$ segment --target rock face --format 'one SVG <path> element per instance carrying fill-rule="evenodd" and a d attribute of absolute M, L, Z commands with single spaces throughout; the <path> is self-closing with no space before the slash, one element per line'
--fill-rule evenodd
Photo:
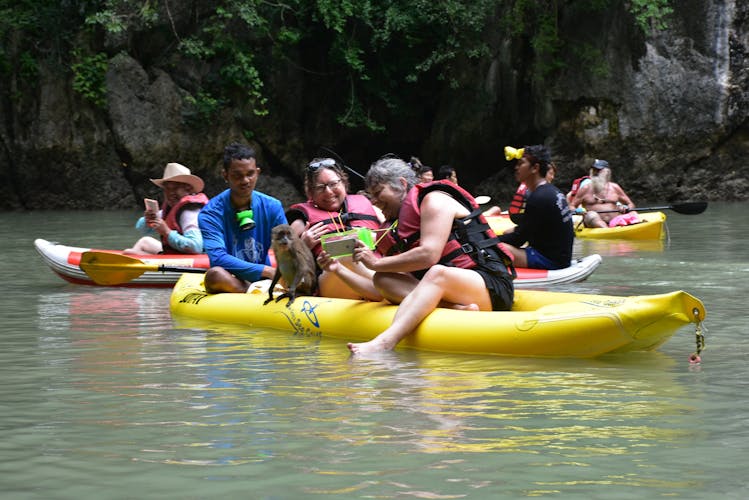
<path fill-rule="evenodd" d="M 209 124 L 188 124 L 185 117 L 185 69 L 150 66 L 120 52 L 108 61 L 106 106 L 98 109 L 82 99 L 56 69 L 41 67 L 36 88 L 19 90 L 17 81 L 0 81 L 2 96 L 19 95 L 2 101 L 0 130 L 0 188 L 2 209 L 91 208 L 135 208 L 144 196 L 158 196 L 158 190 L 148 179 L 161 176 L 165 163 L 178 161 L 206 180 L 206 193 L 213 196 L 225 187 L 220 175 L 222 147 L 232 141 L 246 142 L 256 147 L 263 172 L 258 189 L 279 198 L 286 204 L 302 200 L 300 166 L 318 153 L 316 146 L 328 144 L 363 173 L 368 163 L 385 153 L 414 154 L 433 166 L 449 162 L 459 170 L 461 183 L 477 194 L 491 195 L 497 201 L 508 200 L 515 187 L 510 164 L 501 157 L 502 146 L 544 142 L 551 146 L 559 171 L 556 183 L 562 188 L 584 173 L 594 158 L 605 158 L 612 164 L 615 178 L 635 199 L 667 202 L 686 199 L 749 200 L 749 60 L 749 2 L 689 0 L 679 3 L 666 31 L 642 35 L 627 12 L 612 9 L 588 18 L 561 15 L 559 28 L 580 44 L 597 48 L 603 56 L 599 71 L 563 71 L 553 79 L 530 85 L 523 53 L 528 51 L 499 36 L 490 42 L 494 57 L 464 68 L 462 88 L 441 90 L 427 106 L 429 119 L 418 123 L 386 123 L 389 133 L 381 136 L 336 127 L 333 117 L 327 118 L 321 96 L 304 93 L 307 75 L 281 62 L 269 79 L 276 103 L 269 119 L 248 118 L 241 104 Z"/>
<path fill-rule="evenodd" d="M 586 173 L 594 158 L 605 158 L 611 163 L 614 177 L 634 196 L 642 199 L 670 201 L 688 199 L 746 200 L 749 185 L 745 161 L 739 159 L 749 151 L 749 67 L 747 63 L 749 6 L 744 2 L 679 1 L 667 32 L 643 38 L 624 12 L 611 11 L 596 19 L 566 19 L 562 29 L 577 36 L 579 42 L 603 48 L 606 72 L 565 72 L 544 89 L 534 89 L 538 103 L 532 124 L 519 121 L 518 137 L 532 136 L 527 142 L 545 142 L 550 145 L 560 169 L 556 184 L 569 187 L 571 180 Z M 477 190 L 507 199 L 508 191 L 491 189 L 509 174 L 505 171 L 481 183 Z M 536 134 L 525 134 L 535 127 Z M 518 147 L 521 142 L 508 142 Z"/>

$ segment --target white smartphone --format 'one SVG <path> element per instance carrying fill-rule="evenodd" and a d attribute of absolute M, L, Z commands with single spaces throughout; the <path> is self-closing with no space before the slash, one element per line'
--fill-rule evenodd
<path fill-rule="evenodd" d="M 331 257 L 336 258 L 352 255 L 357 243 L 358 239 L 355 234 L 351 234 L 344 236 L 335 236 L 334 232 L 327 238 L 323 237 L 322 242 L 322 247 Z"/>
<path fill-rule="evenodd" d="M 155 213 L 157 213 L 159 209 L 159 205 L 157 201 L 152 199 L 146 198 L 144 198 L 144 202 L 145 208 L 147 211 L 151 211 Z"/>

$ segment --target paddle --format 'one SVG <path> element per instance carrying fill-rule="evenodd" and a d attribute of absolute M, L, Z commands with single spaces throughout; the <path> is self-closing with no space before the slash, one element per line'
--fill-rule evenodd
<path fill-rule="evenodd" d="M 172 267 L 155 264 L 147 264 L 139 259 L 125 255 L 103 252 L 87 251 L 82 253 L 81 260 L 79 266 L 94 282 L 100 285 L 116 285 L 126 283 L 137 278 L 147 271 L 204 273 L 207 269 L 186 267 Z"/>
<path fill-rule="evenodd" d="M 658 211 L 669 209 L 681 214 L 690 215 L 700 214 L 706 210 L 708 202 L 701 201 L 699 202 L 686 202 L 670 205 L 651 207 L 635 207 L 634 210 L 639 212 Z M 610 213 L 619 212 L 619 210 L 609 210 L 605 211 L 595 211 L 598 213 Z"/>

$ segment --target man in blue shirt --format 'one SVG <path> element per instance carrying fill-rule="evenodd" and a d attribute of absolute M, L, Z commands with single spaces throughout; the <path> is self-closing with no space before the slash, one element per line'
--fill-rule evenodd
<path fill-rule="evenodd" d="M 254 149 L 237 143 L 225 147 L 222 174 L 229 188 L 210 200 L 199 214 L 198 221 L 203 238 L 204 250 L 208 255 L 212 267 L 206 272 L 205 287 L 209 293 L 220 293 L 224 292 L 245 293 L 250 282 L 262 279 L 271 279 L 275 274 L 275 268 L 271 267 L 268 252 L 271 246 L 271 229 L 277 225 L 287 223 L 281 202 L 277 199 L 255 190 L 255 186 L 262 169 L 257 166 Z"/>

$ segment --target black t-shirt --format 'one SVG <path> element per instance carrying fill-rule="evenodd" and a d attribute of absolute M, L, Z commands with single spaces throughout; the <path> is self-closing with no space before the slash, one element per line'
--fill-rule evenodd
<path fill-rule="evenodd" d="M 571 262 L 574 233 L 572 217 L 565 195 L 557 188 L 551 184 L 546 183 L 539 186 L 532 192 L 528 191 L 525 209 L 514 232 L 500 236 L 501 241 L 520 248 L 526 242 L 541 254 L 561 267 L 568 267 Z"/>

